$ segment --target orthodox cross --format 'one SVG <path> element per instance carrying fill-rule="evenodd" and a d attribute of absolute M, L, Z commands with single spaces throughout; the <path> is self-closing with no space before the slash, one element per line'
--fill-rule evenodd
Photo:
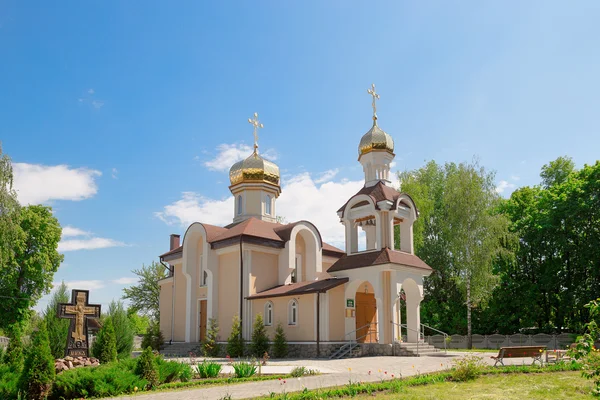
<path fill-rule="evenodd" d="M 372 84 L 372 87 L 366 91 L 372 96 L 373 118 L 375 120 L 377 120 L 376 107 L 376 100 L 380 100 L 380 96 L 377 92 L 376 94 L 375 85 L 376 84 Z"/>
<path fill-rule="evenodd" d="M 89 290 L 80 290 L 74 289 L 72 292 L 71 303 L 59 303 L 58 308 L 58 314 L 59 318 L 67 318 L 71 320 L 69 328 L 69 333 L 67 339 L 66 356 L 82 356 L 89 357 L 89 347 L 87 338 L 88 330 L 88 319 L 92 318 L 95 319 L 100 318 L 102 306 L 88 303 L 89 294 Z"/>
<path fill-rule="evenodd" d="M 259 122 L 258 118 L 258 114 L 255 112 L 253 116 L 253 118 L 248 118 L 248 122 L 253 125 L 254 133 L 254 151 L 256 154 L 258 147 L 258 129 L 260 128 L 264 128 L 263 124 Z"/>

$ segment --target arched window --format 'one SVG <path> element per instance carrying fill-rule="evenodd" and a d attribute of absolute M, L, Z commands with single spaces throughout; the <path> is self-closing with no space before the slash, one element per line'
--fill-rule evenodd
<path fill-rule="evenodd" d="M 207 285 L 208 275 L 209 274 L 205 271 L 203 271 L 202 285 L 205 286 Z"/>
<path fill-rule="evenodd" d="M 240 195 L 238 195 L 237 200 L 237 214 L 240 215 L 242 214 L 243 207 L 242 200 L 242 196 Z"/>
<path fill-rule="evenodd" d="M 294 299 L 289 302 L 288 307 L 288 325 L 297 325 L 298 323 L 298 303 L 296 299 Z"/>
<path fill-rule="evenodd" d="M 267 326 L 271 326 L 273 322 L 273 304 L 271 301 L 267 301 L 269 302 L 265 303 L 264 310 L 264 325 Z"/>
<path fill-rule="evenodd" d="M 265 212 L 267 215 L 271 215 L 272 211 L 271 195 L 267 195 L 265 199 Z"/>

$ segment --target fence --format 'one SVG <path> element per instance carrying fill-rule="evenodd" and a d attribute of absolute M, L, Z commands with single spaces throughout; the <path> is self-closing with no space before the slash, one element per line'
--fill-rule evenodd
<path fill-rule="evenodd" d="M 9 339 L 8 337 L 0 336 L 0 347 L 2 347 L 6 349 L 8 347 Z"/>
<path fill-rule="evenodd" d="M 565 333 L 555 335 L 544 334 L 528 335 L 521 334 L 507 335 L 501 335 L 497 334 L 489 335 L 480 335 L 476 334 L 472 335 L 472 342 L 473 348 L 488 349 L 496 349 L 507 346 L 534 346 L 536 345 L 545 346 L 549 349 L 565 349 L 575 341 L 577 334 Z M 450 349 L 467 348 L 467 336 L 459 335 L 450 335 L 446 347 Z M 437 348 L 444 348 L 444 335 L 433 335 L 431 336 L 425 336 L 425 341 Z"/>

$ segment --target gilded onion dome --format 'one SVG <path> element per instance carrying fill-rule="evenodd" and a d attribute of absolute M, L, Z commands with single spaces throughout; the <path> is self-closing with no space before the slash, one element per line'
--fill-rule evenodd
<path fill-rule="evenodd" d="M 393 138 L 388 134 L 378 127 L 377 122 L 377 118 L 375 115 L 373 118 L 373 125 L 371 129 L 361 138 L 360 143 L 358 148 L 359 152 L 359 157 L 370 152 L 374 150 L 379 150 L 386 151 L 393 154 L 394 149 L 394 145 Z"/>
<path fill-rule="evenodd" d="M 279 186 L 280 176 L 279 167 L 274 163 L 264 159 L 255 151 L 249 157 L 242 161 L 235 163 L 231 168 L 229 173 L 231 185 L 249 182 L 254 183 L 261 182 Z"/>

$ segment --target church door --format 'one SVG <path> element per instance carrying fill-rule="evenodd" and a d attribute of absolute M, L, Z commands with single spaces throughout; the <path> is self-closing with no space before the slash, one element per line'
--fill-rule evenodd
<path fill-rule="evenodd" d="M 205 339 L 206 335 L 207 325 L 207 302 L 206 300 L 202 300 L 198 303 L 200 304 L 199 311 L 199 341 L 201 342 Z"/>
<path fill-rule="evenodd" d="M 358 342 L 363 343 L 378 343 L 377 335 L 376 314 L 376 301 L 373 293 L 363 293 L 357 292 L 355 298 L 356 302 L 355 306 L 356 328 L 357 329 L 356 336 Z"/>

